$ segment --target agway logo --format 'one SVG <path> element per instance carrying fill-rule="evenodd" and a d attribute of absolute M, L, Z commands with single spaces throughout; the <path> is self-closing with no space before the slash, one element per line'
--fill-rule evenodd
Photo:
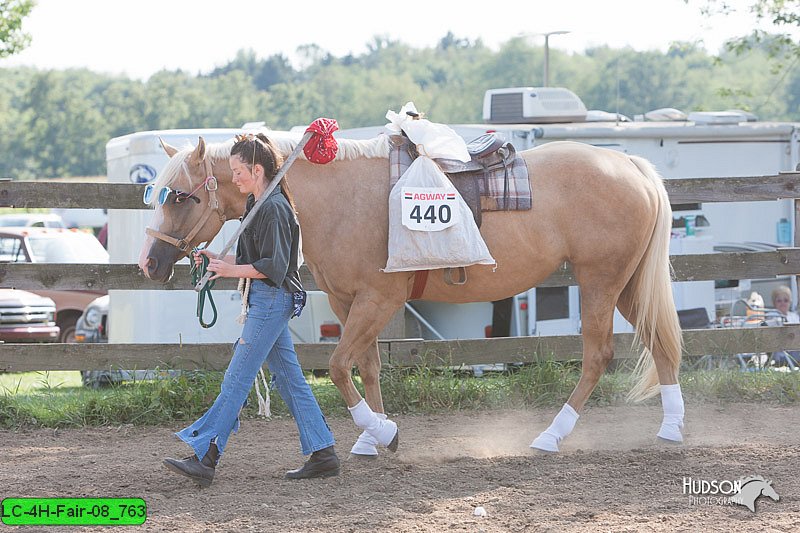
<path fill-rule="evenodd" d="M 780 498 L 772 486 L 772 482 L 767 480 L 760 476 L 753 476 L 733 481 L 729 480 L 712 480 L 696 479 L 684 477 L 682 484 L 684 494 L 689 496 L 690 505 L 741 505 L 746 507 L 753 513 L 756 509 L 756 500 L 761 496 L 766 496 L 777 502 Z"/>
<path fill-rule="evenodd" d="M 403 197 L 407 200 L 455 200 L 455 193 L 431 193 L 405 192 Z"/>

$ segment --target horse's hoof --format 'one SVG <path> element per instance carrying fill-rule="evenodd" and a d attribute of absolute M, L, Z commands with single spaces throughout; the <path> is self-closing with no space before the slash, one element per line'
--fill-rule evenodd
<path fill-rule="evenodd" d="M 399 428 L 391 442 L 387 445 L 388 450 L 392 452 L 396 452 L 399 444 Z"/>
<path fill-rule="evenodd" d="M 378 456 L 376 455 L 371 455 L 359 454 L 353 453 L 351 452 L 348 459 L 350 460 L 359 461 L 372 461 L 376 460 Z"/>
<path fill-rule="evenodd" d="M 657 438 L 662 440 L 671 444 L 679 444 L 683 442 L 683 436 L 682 432 L 683 424 L 662 424 L 659 431 L 657 433 Z"/>
<path fill-rule="evenodd" d="M 683 444 L 683 441 L 679 441 L 663 438 L 665 437 L 657 436 L 656 438 L 656 442 L 658 443 L 665 444 L 673 446 L 679 446 Z"/>
<path fill-rule="evenodd" d="M 531 448 L 534 452 L 537 455 L 550 456 L 554 456 L 559 453 L 558 451 L 548 450 L 532 447 Z"/>
<path fill-rule="evenodd" d="M 539 451 L 552 454 L 560 452 L 558 445 L 560 439 L 558 439 L 551 434 L 543 431 L 530 445 L 530 448 Z"/>

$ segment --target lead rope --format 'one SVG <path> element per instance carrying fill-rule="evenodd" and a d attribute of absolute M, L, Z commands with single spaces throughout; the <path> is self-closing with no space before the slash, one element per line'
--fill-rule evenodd
<path fill-rule="evenodd" d="M 251 282 L 251 278 L 239 278 L 237 289 L 241 296 L 241 311 L 236 320 L 239 324 L 244 324 L 246 320 L 249 306 L 248 301 Z"/>
<path fill-rule="evenodd" d="M 267 380 L 262 367 L 259 372 L 254 381 L 255 390 L 258 401 L 258 416 L 271 417 L 269 387 Z M 244 324 L 246 320 L 249 306 L 248 302 L 250 289 L 252 281 L 252 278 L 239 278 L 237 289 L 241 296 L 242 303 L 240 315 L 236 319 L 238 323 Z M 264 388 L 264 393 L 262 394 L 259 381 L 259 376 Z"/>
<path fill-rule="evenodd" d="M 217 317 L 217 309 L 212 296 L 211 290 L 215 283 L 215 279 L 207 282 L 198 293 L 196 312 L 200 325 L 204 328 L 210 328 L 216 323 Z M 193 286 L 206 274 L 209 262 L 209 258 L 202 254 L 202 262 L 199 266 L 193 262 L 190 271 Z M 213 317 L 210 323 L 206 323 L 203 318 L 205 301 L 207 297 L 212 309 Z M 193 253 L 198 255 L 200 248 L 195 246 Z"/>
<path fill-rule="evenodd" d="M 255 389 L 258 399 L 258 415 L 267 418 L 271 417 L 269 386 L 264 373 L 263 368 L 259 368 L 259 374 L 255 380 Z M 264 387 L 264 394 L 262 395 L 259 384 L 259 377 L 260 377 Z"/>

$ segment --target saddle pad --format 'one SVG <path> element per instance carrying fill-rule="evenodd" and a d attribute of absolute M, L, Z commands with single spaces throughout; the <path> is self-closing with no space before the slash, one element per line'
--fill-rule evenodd
<path fill-rule="evenodd" d="M 520 156 L 516 156 L 513 161 L 508 167 L 508 205 L 506 205 L 505 183 L 506 169 L 501 165 L 480 173 L 477 178 L 481 197 L 487 197 L 489 201 L 481 202 L 481 211 L 518 210 L 530 210 L 532 206 L 532 195 L 530 181 L 526 164 Z M 403 140 L 392 139 L 389 156 L 390 172 L 390 189 L 394 186 L 413 160 Z"/>

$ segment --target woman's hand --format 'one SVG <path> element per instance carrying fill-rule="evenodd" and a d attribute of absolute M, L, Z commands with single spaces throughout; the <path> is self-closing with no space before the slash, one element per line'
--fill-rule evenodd
<path fill-rule="evenodd" d="M 212 280 L 223 277 L 239 277 L 237 266 L 239 265 L 232 264 L 228 261 L 214 258 L 210 258 L 209 264 L 207 270 L 214 273 L 208 280 Z"/>
<path fill-rule="evenodd" d="M 202 256 L 205 256 L 211 259 L 216 255 L 212 253 L 206 249 L 200 249 L 197 253 L 193 252 L 193 258 L 196 269 L 201 266 L 203 261 Z"/>
<path fill-rule="evenodd" d="M 196 267 L 199 268 L 203 261 L 203 256 L 208 258 L 209 262 L 207 270 L 215 274 L 208 278 L 212 280 L 222 277 L 239 277 L 236 268 L 234 255 L 229 255 L 222 259 L 217 259 L 215 253 L 206 249 L 202 249 L 192 255 Z"/>

